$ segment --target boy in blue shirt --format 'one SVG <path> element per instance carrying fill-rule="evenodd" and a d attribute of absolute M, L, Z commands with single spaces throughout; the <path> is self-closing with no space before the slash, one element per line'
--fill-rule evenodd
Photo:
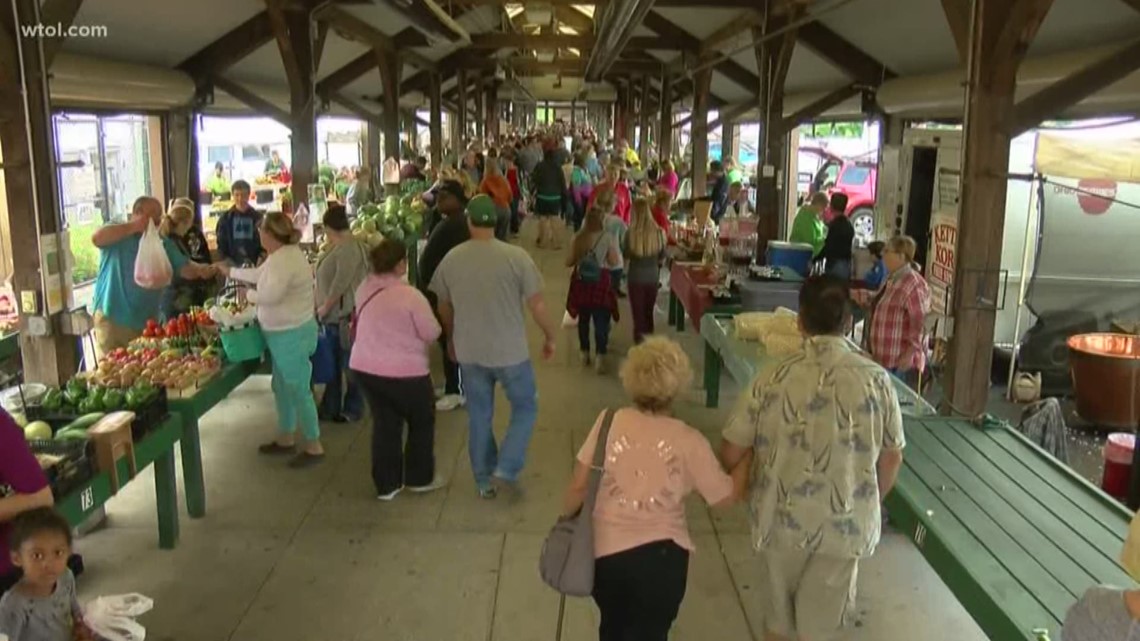
<path fill-rule="evenodd" d="M 257 265 L 265 255 L 265 250 L 262 248 L 258 231 L 262 215 L 250 205 L 251 187 L 245 180 L 238 180 L 233 183 L 231 190 L 234 206 L 220 217 L 216 229 L 218 253 L 221 259 L 232 266 Z"/>

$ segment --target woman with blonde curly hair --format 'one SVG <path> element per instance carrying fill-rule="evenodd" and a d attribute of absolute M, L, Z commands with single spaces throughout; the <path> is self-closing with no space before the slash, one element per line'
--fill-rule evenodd
<path fill-rule="evenodd" d="M 694 548 L 687 526 L 683 502 L 694 489 L 713 507 L 729 506 L 744 496 L 751 462 L 740 461 L 729 476 L 722 470 L 706 437 L 671 414 L 672 402 L 691 383 L 692 371 L 688 357 L 677 343 L 662 337 L 652 337 L 630 351 L 620 373 L 623 386 L 633 405 L 611 414 L 609 409 L 599 416 L 578 455 L 574 474 L 565 496 L 563 515 L 574 516 L 583 506 L 596 447 L 606 447 L 605 463 L 592 517 L 596 561 L 593 597 L 601 612 L 600 639 L 666 639 L 686 590 L 689 555 Z M 606 443 L 598 443 L 599 432 L 608 418 L 611 423 Z"/>

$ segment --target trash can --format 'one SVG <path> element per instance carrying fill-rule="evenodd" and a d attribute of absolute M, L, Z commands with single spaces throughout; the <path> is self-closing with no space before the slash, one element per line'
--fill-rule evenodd
<path fill-rule="evenodd" d="M 1108 436 L 1104 449 L 1104 472 L 1101 486 L 1104 491 L 1114 497 L 1124 501 L 1128 494 L 1135 441 L 1135 435 L 1131 433 L 1113 433 Z"/>

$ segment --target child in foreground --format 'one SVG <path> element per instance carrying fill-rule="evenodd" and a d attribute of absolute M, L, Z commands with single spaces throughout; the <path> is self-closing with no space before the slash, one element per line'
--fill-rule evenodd
<path fill-rule="evenodd" d="M 1065 618 L 1060 641 L 1140 641 L 1140 590 L 1119 588 L 1100 585 L 1091 587 L 1068 611 Z M 1121 565 L 1134 580 L 1140 580 L 1140 512 L 1133 517 L 1120 559 Z"/>
<path fill-rule="evenodd" d="M 7 635 L 10 641 L 97 641 L 97 637 L 86 624 L 77 597 L 75 579 L 67 564 L 72 546 L 70 525 L 51 508 L 44 507 L 21 514 L 13 521 L 10 536 L 11 559 L 14 565 L 22 570 L 23 575 L 19 582 L 0 599 L 0 634 Z"/>

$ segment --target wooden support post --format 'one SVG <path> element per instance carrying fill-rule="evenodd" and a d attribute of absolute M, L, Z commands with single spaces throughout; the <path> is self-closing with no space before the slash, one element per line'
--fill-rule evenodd
<path fill-rule="evenodd" d="M 196 197 L 200 186 L 197 177 L 197 163 L 191 160 L 196 153 L 194 118 L 193 112 L 187 109 L 170 110 L 164 117 L 165 144 L 165 183 L 168 188 L 167 199 L 182 196 Z"/>
<path fill-rule="evenodd" d="M 975 0 L 970 30 L 961 191 L 958 230 L 957 263 L 952 287 L 953 331 L 949 349 L 949 365 L 944 388 L 949 409 L 974 417 L 986 412 L 994 332 L 998 303 L 1011 131 L 1014 122 L 1016 75 L 1024 56 L 1053 0 Z"/>
<path fill-rule="evenodd" d="M 467 90 L 467 71 L 463 68 L 458 69 L 457 84 L 457 94 L 458 111 L 455 115 L 459 134 L 459 139 L 453 142 L 453 146 L 460 158 L 461 158 L 467 146 L 469 135 L 467 120 L 467 108 L 468 103 Z"/>
<path fill-rule="evenodd" d="M 400 130 L 399 88 L 400 82 L 400 63 L 398 55 L 378 49 L 373 52 L 376 54 L 381 78 L 383 92 L 382 97 L 384 109 L 381 115 L 383 125 L 384 147 L 384 160 L 394 159 L 398 162 L 401 158 Z"/>
<path fill-rule="evenodd" d="M 649 95 L 650 85 L 648 76 L 643 76 L 641 80 L 641 92 L 639 109 L 640 131 L 638 149 L 639 154 L 643 161 L 647 158 L 647 153 L 651 140 L 650 132 L 651 112 L 649 108 Z"/>
<path fill-rule="evenodd" d="M 62 279 L 70 279 L 70 274 L 62 273 L 61 250 L 42 257 L 40 243 L 53 242 L 59 247 L 64 238 L 59 235 L 61 214 L 57 200 L 58 172 L 55 163 L 55 147 L 48 95 L 48 76 L 39 44 L 34 38 L 20 38 L 20 28 L 42 23 L 37 0 L 18 0 L 0 7 L 0 113 L 0 148 L 3 152 L 4 178 L 13 267 L 12 285 L 19 305 L 25 293 L 37 303 L 33 309 L 20 309 L 20 344 L 25 381 L 61 385 L 76 372 L 79 361 L 78 341 L 75 337 L 62 335 L 57 317 L 49 319 L 49 336 L 33 336 L 29 328 L 30 317 L 47 317 L 47 300 L 52 297 L 61 307 L 67 305 L 65 284 L 48 291 L 48 275 L 42 273 L 43 258 L 51 262 L 46 266 Z M 21 84 L 21 77 L 26 78 L 26 87 Z"/>
<path fill-rule="evenodd" d="M 638 124 L 637 111 L 637 103 L 638 93 L 636 90 L 636 86 L 632 78 L 627 78 L 626 81 L 627 90 L 625 94 L 627 103 L 625 109 L 626 118 L 624 124 L 623 138 L 627 141 L 630 147 L 636 149 L 637 142 L 636 133 L 636 129 Z"/>
<path fill-rule="evenodd" d="M 722 140 L 722 151 L 721 158 L 722 162 L 727 162 L 728 159 L 736 160 L 739 154 L 740 146 L 740 129 L 739 125 L 733 122 L 723 122 L 721 138 Z"/>
<path fill-rule="evenodd" d="M 430 160 L 432 168 L 438 171 L 441 166 L 443 155 L 441 87 L 441 79 L 439 73 L 432 73 L 430 78 L 428 95 L 430 115 Z"/>
<path fill-rule="evenodd" d="M 474 99 L 475 103 L 476 130 L 475 134 L 477 139 L 481 142 L 485 141 L 486 133 L 486 124 L 487 120 L 486 113 L 486 104 L 483 85 L 483 76 L 477 73 L 475 83 Z"/>
<path fill-rule="evenodd" d="M 672 158 L 672 143 L 673 137 L 672 132 L 673 106 L 671 97 L 673 90 L 673 77 L 668 73 L 663 73 L 661 81 L 660 120 L 658 142 L 658 154 L 660 159 L 664 160 Z"/>
<path fill-rule="evenodd" d="M 493 144 L 497 145 L 499 133 L 499 104 L 498 99 L 499 81 L 493 78 L 486 90 L 485 109 L 485 137 L 493 141 Z"/>
<path fill-rule="evenodd" d="M 708 111 L 712 69 L 707 66 L 695 73 L 693 77 L 694 87 L 694 92 L 691 127 L 692 165 L 691 169 L 693 198 L 703 198 L 708 194 L 707 181 L 707 176 L 709 164 L 708 153 Z"/>
<path fill-rule="evenodd" d="M 758 95 L 761 127 L 757 179 L 757 194 L 756 203 L 758 218 L 757 256 L 762 260 L 766 255 L 767 242 L 780 238 L 780 228 L 786 193 L 787 133 L 783 127 L 784 86 L 797 36 L 796 29 L 787 30 L 777 37 L 767 38 L 767 34 L 782 28 L 797 16 L 793 13 L 779 18 L 766 17 L 762 26 L 753 28 L 753 38 L 765 40 L 755 51 L 760 82 Z"/>
<path fill-rule="evenodd" d="M 316 153 L 316 114 L 314 40 L 310 10 L 290 10 L 285 12 L 285 18 L 293 62 L 286 62 L 286 69 L 295 68 L 296 79 L 290 78 L 290 113 L 292 125 L 291 145 L 292 175 L 291 191 L 295 207 L 303 203 L 308 204 L 308 186 L 316 181 L 317 160 Z M 282 57 L 290 56 L 289 52 L 282 48 Z"/>
<path fill-rule="evenodd" d="M 572 130 L 576 129 L 577 121 L 577 101 L 572 99 L 571 104 L 571 110 L 570 123 Z"/>
<path fill-rule="evenodd" d="M 381 167 L 383 160 L 381 153 L 381 146 L 380 142 L 382 137 L 381 130 L 373 121 L 369 120 L 366 125 L 366 163 L 369 168 L 370 175 L 374 181 L 381 175 Z"/>

